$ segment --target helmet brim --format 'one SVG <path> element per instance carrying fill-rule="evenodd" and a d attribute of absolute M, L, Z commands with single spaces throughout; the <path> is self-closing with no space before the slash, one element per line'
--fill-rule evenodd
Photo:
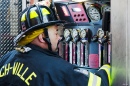
<path fill-rule="evenodd" d="M 51 21 L 47 23 L 44 23 L 38 24 L 29 28 L 26 30 L 22 32 L 14 38 L 13 42 L 14 42 L 16 46 L 17 42 L 21 40 L 27 32 L 32 31 L 36 29 L 37 30 L 38 29 L 45 28 L 45 27 L 57 24 L 63 24 L 67 22 L 64 21 L 59 20 L 55 21 Z"/>

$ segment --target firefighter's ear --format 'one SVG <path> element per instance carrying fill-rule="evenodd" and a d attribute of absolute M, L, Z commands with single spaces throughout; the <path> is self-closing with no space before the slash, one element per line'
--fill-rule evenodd
<path fill-rule="evenodd" d="M 41 34 L 38 36 L 38 40 L 43 43 L 45 42 L 43 39 L 43 34 Z"/>

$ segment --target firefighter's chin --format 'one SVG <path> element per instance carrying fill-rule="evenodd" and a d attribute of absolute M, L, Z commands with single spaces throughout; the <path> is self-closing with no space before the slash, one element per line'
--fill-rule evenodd
<path fill-rule="evenodd" d="M 59 49 L 58 46 L 52 51 L 54 52 L 58 52 Z"/>
<path fill-rule="evenodd" d="M 58 41 L 56 48 L 54 51 L 54 52 L 58 52 L 59 48 L 59 45 L 60 41 Z"/>
<path fill-rule="evenodd" d="M 54 52 L 58 52 L 58 47 L 57 47 Z"/>

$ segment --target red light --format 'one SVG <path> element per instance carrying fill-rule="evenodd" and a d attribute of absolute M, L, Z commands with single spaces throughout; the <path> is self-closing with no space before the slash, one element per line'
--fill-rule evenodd
<path fill-rule="evenodd" d="M 65 16 L 70 16 L 68 11 L 66 7 L 67 6 L 62 6 L 62 10 L 63 10 Z"/>

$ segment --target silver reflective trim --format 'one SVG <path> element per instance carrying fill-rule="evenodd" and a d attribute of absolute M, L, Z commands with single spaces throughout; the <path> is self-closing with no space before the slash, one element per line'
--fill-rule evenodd
<path fill-rule="evenodd" d="M 88 70 L 86 69 L 80 68 L 76 68 L 78 69 L 74 69 L 74 71 L 81 73 L 87 76 L 88 76 Z"/>
<path fill-rule="evenodd" d="M 101 86 L 101 78 L 98 76 L 97 76 L 90 72 L 89 75 L 89 77 L 88 86 Z"/>

